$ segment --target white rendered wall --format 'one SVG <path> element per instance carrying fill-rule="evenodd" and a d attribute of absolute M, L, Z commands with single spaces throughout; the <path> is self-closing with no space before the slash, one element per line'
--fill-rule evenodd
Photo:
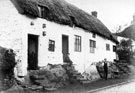
<path fill-rule="evenodd" d="M 68 26 L 56 24 L 57 23 L 47 21 L 44 19 L 36 18 L 38 19 L 32 19 L 18 13 L 18 12 L 14 6 L 10 1 L 11 0 L 1 0 L 0 3 L 0 46 L 1 46 L 14 49 L 17 54 L 18 55 L 16 56 L 21 58 L 21 65 L 22 73 L 24 76 L 27 72 L 27 57 L 28 43 L 27 45 L 28 38 L 28 34 L 32 34 L 37 35 L 39 36 L 38 55 L 38 65 L 41 66 L 45 66 L 49 63 L 56 64 L 61 64 L 63 63 L 62 50 L 62 35 L 68 35 L 69 37 L 69 49 L 70 57 L 73 62 L 78 70 L 82 72 L 93 62 L 94 62 L 100 61 L 107 57 L 107 60 L 112 61 L 116 58 L 116 55 L 114 51 L 113 53 L 113 45 L 115 45 L 116 44 L 107 39 L 105 39 L 97 35 L 96 34 L 96 38 L 92 38 L 92 34 L 88 32 L 86 32 L 82 29 L 76 27 L 72 28 Z M 80 52 L 75 52 L 74 49 L 74 35 L 78 35 L 81 36 L 82 40 L 82 51 Z M 89 44 L 89 39 L 95 40 L 96 42 L 96 48 L 95 53 L 90 53 Z M 48 51 L 48 47 L 49 39 L 54 40 L 55 42 L 55 52 L 52 52 Z M 110 44 L 110 51 L 106 51 L 106 43 Z M 43 31 L 47 32 L 46 33 L 46 36 L 42 36 Z M 46 28 L 41 27 L 44 24 L 46 24 Z M 33 25 L 30 25 L 32 21 Z"/>

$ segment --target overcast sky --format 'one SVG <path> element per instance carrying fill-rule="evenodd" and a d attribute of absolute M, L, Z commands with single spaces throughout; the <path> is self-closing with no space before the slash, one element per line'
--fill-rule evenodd
<path fill-rule="evenodd" d="M 97 11 L 98 13 L 98 17 L 108 28 L 111 31 L 119 25 L 123 26 L 123 28 L 125 24 L 128 24 L 129 25 L 133 18 L 133 16 L 135 13 L 135 0 L 65 0 L 72 4 L 89 13 L 91 13 L 91 11 Z"/>

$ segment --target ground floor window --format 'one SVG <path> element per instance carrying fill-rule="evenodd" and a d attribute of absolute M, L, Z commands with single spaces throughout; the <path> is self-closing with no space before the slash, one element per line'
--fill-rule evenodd
<path fill-rule="evenodd" d="M 77 52 L 81 52 L 81 36 L 75 35 L 75 51 Z"/>
<path fill-rule="evenodd" d="M 96 41 L 92 40 L 90 40 L 90 53 L 95 53 L 96 43 Z"/>
<path fill-rule="evenodd" d="M 113 45 L 113 52 L 116 52 L 116 47 L 117 46 Z"/>
<path fill-rule="evenodd" d="M 109 51 L 110 51 L 110 44 L 106 44 L 106 50 Z"/>
<path fill-rule="evenodd" d="M 49 40 L 49 49 L 48 47 L 49 51 L 50 51 L 54 52 L 55 50 L 55 41 L 53 40 Z"/>

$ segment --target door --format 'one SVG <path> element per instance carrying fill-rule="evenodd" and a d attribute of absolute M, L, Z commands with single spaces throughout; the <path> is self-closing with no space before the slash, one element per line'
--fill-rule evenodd
<path fill-rule="evenodd" d="M 62 47 L 63 59 L 64 62 L 68 60 L 65 59 L 68 59 L 69 50 L 68 43 L 68 36 L 64 35 L 62 35 Z"/>
<path fill-rule="evenodd" d="M 64 54 L 68 54 L 69 50 L 68 52 L 68 36 L 62 35 L 62 53 Z"/>
<path fill-rule="evenodd" d="M 37 35 L 33 35 L 29 34 L 28 37 L 28 70 L 36 70 L 38 67 L 38 36 Z"/>

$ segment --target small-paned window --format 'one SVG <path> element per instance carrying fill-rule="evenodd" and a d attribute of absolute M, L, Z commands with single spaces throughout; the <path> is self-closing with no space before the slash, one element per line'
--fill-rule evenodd
<path fill-rule="evenodd" d="M 75 35 L 75 51 L 77 52 L 81 52 L 81 36 Z"/>
<path fill-rule="evenodd" d="M 49 49 L 48 47 L 49 51 L 50 51 L 54 52 L 55 50 L 55 41 L 51 40 L 49 40 Z"/>
<path fill-rule="evenodd" d="M 106 50 L 109 51 L 110 51 L 110 45 L 108 44 L 106 44 Z"/>
<path fill-rule="evenodd" d="M 116 52 L 116 47 L 117 46 L 113 45 L 113 52 Z"/>
<path fill-rule="evenodd" d="M 96 41 L 92 40 L 90 40 L 90 53 L 95 53 L 96 43 Z"/>

